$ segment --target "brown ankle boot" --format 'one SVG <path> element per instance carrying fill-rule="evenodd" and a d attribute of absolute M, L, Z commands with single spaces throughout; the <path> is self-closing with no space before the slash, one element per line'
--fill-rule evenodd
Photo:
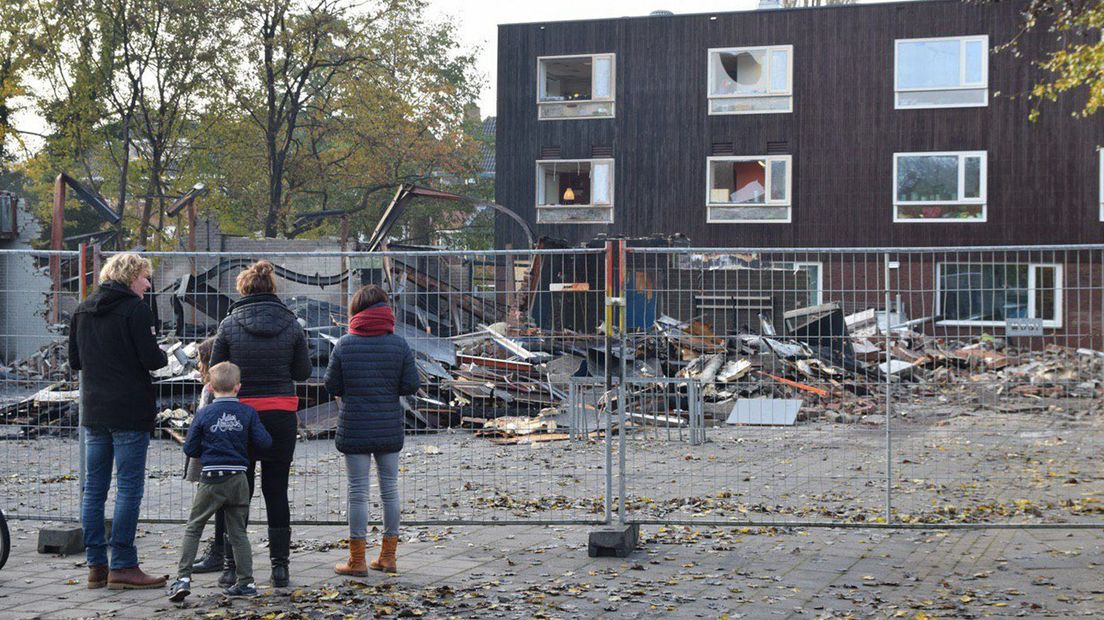
<path fill-rule="evenodd" d="M 385 536 L 382 539 L 381 550 L 378 559 L 371 562 L 369 566 L 372 570 L 382 571 L 390 573 L 397 573 L 396 551 L 398 542 L 398 536 Z"/>
<path fill-rule="evenodd" d="M 107 584 L 108 589 L 116 590 L 121 589 L 148 589 L 164 587 L 168 578 L 168 575 L 157 577 L 149 575 L 143 572 L 137 565 L 133 567 L 116 570 L 111 570 L 108 575 Z"/>
<path fill-rule="evenodd" d="M 89 569 L 87 584 L 88 589 L 96 589 L 105 587 L 107 584 L 109 571 L 107 565 L 93 565 L 88 567 Z"/>
<path fill-rule="evenodd" d="M 335 574 L 362 577 L 368 575 L 368 567 L 365 560 L 366 542 L 364 539 L 350 539 L 349 544 L 349 558 L 347 562 L 335 564 Z"/>

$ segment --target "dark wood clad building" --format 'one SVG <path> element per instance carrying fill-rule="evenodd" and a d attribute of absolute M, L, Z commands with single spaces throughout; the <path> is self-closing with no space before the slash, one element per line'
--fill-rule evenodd
<path fill-rule="evenodd" d="M 1042 73 L 1026 59 L 1039 58 L 1052 34 L 1032 34 L 1021 41 L 1024 58 L 991 51 L 1019 30 L 1021 2 L 982 4 L 936 1 L 506 25 L 499 27 L 496 200 L 525 217 L 539 234 L 583 243 L 600 233 L 631 236 L 683 233 L 698 247 L 865 247 L 1093 243 L 1104 241 L 1098 145 L 1104 143 L 1104 118 L 1073 119 L 1082 99 L 1074 95 L 1047 107 L 1038 122 L 1029 122 L 1025 94 Z M 502 219 L 496 229 L 498 244 L 525 245 L 522 234 Z"/>

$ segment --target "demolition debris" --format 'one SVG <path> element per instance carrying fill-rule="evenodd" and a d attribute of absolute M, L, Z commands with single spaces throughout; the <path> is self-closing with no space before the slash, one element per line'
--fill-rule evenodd
<path fill-rule="evenodd" d="M 738 256 L 742 280 L 724 270 L 717 273 L 712 293 L 689 272 L 700 271 L 700 260 L 669 271 L 663 286 L 646 272 L 633 272 L 626 293 L 627 334 L 609 343 L 599 330 L 605 286 L 593 255 L 533 255 L 532 261 L 477 261 L 457 255 L 416 253 L 426 248 L 391 247 L 401 252 L 366 256 L 341 274 L 306 275 L 281 266 L 279 277 L 321 290 L 356 282 L 379 282 L 391 292 L 398 321 L 395 329 L 413 348 L 423 388 L 404 402 L 409 430 L 467 429 L 498 444 L 533 444 L 625 430 L 696 428 L 687 400 L 692 382 L 702 403 L 703 424 L 883 423 L 886 389 L 896 398 L 918 398 L 973 389 L 991 398 L 1096 400 L 1103 396 L 1104 352 L 1051 345 L 1041 349 L 1019 348 L 987 334 L 964 340 L 933 336 L 922 331 L 939 319 L 931 315 L 910 320 L 902 311 L 871 308 L 846 314 L 839 303 L 811 304 L 805 295 L 773 296 L 772 290 L 807 290 L 791 269 L 777 269 Z M 229 271 L 249 262 L 244 259 L 223 260 L 185 274 L 158 291 L 170 302 L 175 320 L 161 323 L 169 365 L 153 374 L 159 397 L 161 437 L 183 440 L 201 387 L 196 366 L 196 342 L 212 333 L 233 301 L 218 285 Z M 44 434 L 72 434 L 78 424 L 78 388 L 67 365 L 64 326 L 57 325 L 58 339 L 30 356 L 0 368 L 0 422 L 12 430 L 1 436 L 28 438 Z M 320 381 L 334 344 L 347 328 L 344 307 L 299 292 L 285 301 L 306 329 L 315 371 L 299 388 L 301 437 L 331 437 L 336 428 L 339 408 Z M 508 284 L 483 293 L 478 273 L 501 274 L 505 267 Z M 616 425 L 621 405 L 625 408 L 624 424 Z M 994 405 L 979 395 L 978 406 Z M 614 389 L 624 375 L 623 391 Z"/>

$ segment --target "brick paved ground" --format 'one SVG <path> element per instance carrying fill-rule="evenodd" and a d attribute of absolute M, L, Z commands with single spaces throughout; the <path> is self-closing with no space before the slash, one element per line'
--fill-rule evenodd
<path fill-rule="evenodd" d="M 400 576 L 373 575 L 358 584 L 335 577 L 331 566 L 343 556 L 340 549 L 319 550 L 346 534 L 339 527 L 298 527 L 292 561 L 293 587 L 277 591 L 268 586 L 263 527 L 251 530 L 261 597 L 227 602 L 212 585 L 215 575 L 197 575 L 197 589 L 183 610 L 168 604 L 162 591 L 85 590 L 82 557 L 50 557 L 34 553 L 37 522 L 13 522 L 16 549 L 0 575 L 0 614 L 4 617 L 263 617 L 266 613 L 299 612 L 305 617 L 335 617 L 339 614 L 439 617 L 628 617 L 728 618 L 915 617 L 1099 617 L 1104 614 L 1104 534 L 1098 530 L 893 531 L 846 529 L 797 529 L 644 527 L 642 548 L 628 559 L 586 557 L 586 528 L 529 526 L 408 528 L 400 552 Z M 177 556 L 180 526 L 143 526 L 139 543 L 144 566 L 150 572 L 171 572 Z"/>

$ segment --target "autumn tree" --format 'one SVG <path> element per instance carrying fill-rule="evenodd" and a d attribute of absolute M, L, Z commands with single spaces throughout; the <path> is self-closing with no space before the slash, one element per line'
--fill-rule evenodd
<path fill-rule="evenodd" d="M 204 104 L 204 95 L 212 93 L 211 83 L 215 77 L 214 68 L 221 55 L 229 49 L 228 26 L 233 14 L 219 0 L 146 0 L 152 3 L 136 26 L 136 36 L 142 49 L 148 50 L 147 73 L 136 98 L 136 131 L 140 138 L 138 150 L 144 159 L 146 183 L 138 232 L 139 243 L 145 244 L 156 202 L 158 209 L 158 228 L 163 229 L 166 193 L 179 194 L 187 188 L 169 182 L 168 176 L 179 176 L 190 155 L 190 143 L 197 128 L 199 113 Z"/>
<path fill-rule="evenodd" d="M 29 0 L 6 0 L 0 4 L 0 168 L 12 159 L 12 143 L 20 140 L 19 134 L 12 123 L 12 117 L 16 110 L 14 101 L 26 94 L 26 80 L 35 45 L 36 23 L 34 10 Z"/>
<path fill-rule="evenodd" d="M 359 5 L 341 0 L 263 0 L 244 3 L 242 14 L 243 49 L 224 66 L 222 74 L 223 86 L 254 126 L 258 137 L 265 149 L 266 161 L 267 192 L 263 229 L 264 237 L 274 237 L 287 224 L 279 219 L 284 210 L 289 159 L 295 155 L 300 125 L 310 109 L 319 105 L 342 72 L 368 59 L 361 56 L 359 41 L 372 22 L 391 8 L 388 4 L 367 15 L 352 10 Z"/>
<path fill-rule="evenodd" d="M 266 184 L 263 209 L 245 208 L 259 216 L 264 236 L 297 236 L 327 222 L 317 221 L 305 226 L 295 224 L 297 214 L 328 209 L 348 210 L 363 228 L 399 183 L 457 176 L 474 156 L 462 133 L 463 110 L 479 93 L 472 55 L 460 51 L 452 25 L 428 23 L 424 17 L 426 3 L 421 0 L 397 0 L 369 7 L 328 0 L 302 5 L 279 1 L 256 6 L 250 16 L 260 34 L 250 44 L 250 76 L 228 66 L 223 82 L 264 150 Z M 231 113 L 226 122 L 241 129 Z"/>
<path fill-rule="evenodd" d="M 1008 41 L 998 46 L 997 50 L 1018 55 L 1023 54 L 1018 44 L 1027 35 L 1044 31 L 1053 38 L 1053 47 L 1040 58 L 1029 58 L 1044 70 L 1046 76 L 1033 85 L 1029 94 L 1032 104 L 1029 118 L 1038 119 L 1044 102 L 1052 102 L 1076 92 L 1086 94 L 1085 102 L 1075 116 L 1086 117 L 1095 114 L 1104 103 L 1104 3 L 1100 0 L 1030 0 L 1024 11 L 1021 29 Z"/>
<path fill-rule="evenodd" d="M 331 107 L 339 112 L 330 121 L 340 126 L 342 138 L 329 176 L 337 185 L 353 192 L 339 208 L 352 209 L 354 229 L 372 229 L 382 207 L 390 200 L 396 187 L 403 183 L 429 184 L 445 190 L 457 191 L 474 174 L 478 145 L 474 137 L 464 130 L 465 114 L 478 95 L 478 81 L 474 73 L 474 56 L 459 49 L 451 24 L 428 24 L 423 17 L 423 2 L 410 2 L 378 20 L 363 56 L 373 61 L 359 65 L 335 90 Z M 413 218 L 414 225 L 429 228 L 442 223 L 432 217 Z"/>

